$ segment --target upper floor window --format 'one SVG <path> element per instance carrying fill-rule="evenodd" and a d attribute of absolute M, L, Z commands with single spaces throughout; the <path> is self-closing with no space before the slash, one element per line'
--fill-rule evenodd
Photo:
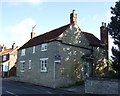
<path fill-rule="evenodd" d="M 48 58 L 42 58 L 40 59 L 41 67 L 41 72 L 47 72 L 47 66 Z"/>
<path fill-rule="evenodd" d="M 34 54 L 35 52 L 35 46 L 33 46 L 33 50 L 32 50 Z"/>
<path fill-rule="evenodd" d="M 41 45 L 41 51 L 46 51 L 47 49 L 47 43 L 45 43 Z"/>
<path fill-rule="evenodd" d="M 6 55 L 3 56 L 3 61 L 6 61 Z"/>
<path fill-rule="evenodd" d="M 29 69 L 31 69 L 31 60 L 29 60 Z"/>
<path fill-rule="evenodd" d="M 21 52 L 21 56 L 24 56 L 25 54 L 25 49 L 22 49 Z"/>
<path fill-rule="evenodd" d="M 24 72 L 25 66 L 25 61 L 20 61 L 20 71 L 23 72 Z"/>

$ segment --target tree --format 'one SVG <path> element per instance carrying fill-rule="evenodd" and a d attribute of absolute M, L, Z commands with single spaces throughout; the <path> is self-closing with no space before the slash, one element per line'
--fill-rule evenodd
<path fill-rule="evenodd" d="M 114 41 L 112 42 L 117 46 L 115 47 L 112 46 L 112 52 L 113 56 L 111 56 L 112 58 L 112 67 L 116 72 L 117 77 L 120 78 L 120 0 L 119 1 L 115 3 L 115 7 L 111 7 L 111 14 L 114 16 L 111 17 L 111 21 L 108 25 L 108 31 L 109 33 L 112 37 Z"/>

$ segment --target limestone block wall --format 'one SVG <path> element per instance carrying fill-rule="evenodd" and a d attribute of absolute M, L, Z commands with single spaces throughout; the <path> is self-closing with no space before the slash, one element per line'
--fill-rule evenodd
<path fill-rule="evenodd" d="M 114 80 L 110 79 L 112 80 L 102 79 L 89 79 L 85 81 L 85 93 L 96 94 L 108 94 L 113 95 L 120 94 L 120 85 L 119 87 L 120 82 L 118 80 Z"/>

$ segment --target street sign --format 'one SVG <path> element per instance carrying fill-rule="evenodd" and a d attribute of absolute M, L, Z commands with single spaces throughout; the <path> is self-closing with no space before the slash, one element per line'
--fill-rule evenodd
<path fill-rule="evenodd" d="M 59 62 L 61 62 L 61 56 L 59 55 L 55 55 L 55 58 L 54 63 L 55 61 L 58 65 Z"/>

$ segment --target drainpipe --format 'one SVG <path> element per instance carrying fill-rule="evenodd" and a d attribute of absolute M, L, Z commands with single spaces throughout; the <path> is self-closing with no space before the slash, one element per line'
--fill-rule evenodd
<path fill-rule="evenodd" d="M 92 76 L 90 77 L 94 77 L 95 73 L 95 67 L 94 69 L 95 65 L 93 65 L 94 61 L 93 63 L 93 59 L 91 60 L 92 64 L 92 70 L 91 74 Z M 92 46 L 91 54 L 94 55 L 93 52 L 93 48 Z"/>
<path fill-rule="evenodd" d="M 55 71 L 56 66 L 55 65 L 56 65 L 54 61 L 54 87 L 53 85 L 54 89 L 56 86 L 56 75 L 55 77 L 56 74 L 55 73 L 56 69 Z"/>

